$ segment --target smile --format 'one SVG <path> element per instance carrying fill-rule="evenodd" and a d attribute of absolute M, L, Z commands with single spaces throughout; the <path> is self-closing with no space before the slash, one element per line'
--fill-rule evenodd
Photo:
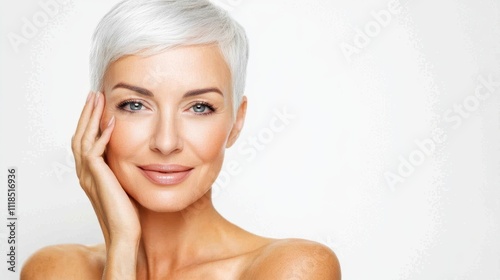
<path fill-rule="evenodd" d="M 154 164 L 156 165 L 139 166 L 139 168 L 145 177 L 155 184 L 165 186 L 170 186 L 178 184 L 184 181 L 190 174 L 193 168 L 180 165 L 164 165 Z"/>

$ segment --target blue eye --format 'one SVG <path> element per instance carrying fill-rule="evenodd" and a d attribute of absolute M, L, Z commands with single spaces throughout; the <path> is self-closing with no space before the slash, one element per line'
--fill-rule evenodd
<path fill-rule="evenodd" d="M 209 114 L 214 112 L 215 110 L 212 106 L 207 103 L 202 102 L 196 104 L 191 107 L 194 113 L 198 114 L 203 115 Z"/>
<path fill-rule="evenodd" d="M 128 105 L 129 109 L 133 111 L 140 110 L 142 109 L 143 105 L 141 103 L 137 102 L 130 102 Z"/>
<path fill-rule="evenodd" d="M 118 106 L 120 109 L 131 112 L 143 110 L 144 106 L 141 102 L 135 101 L 127 101 L 120 103 Z"/>
<path fill-rule="evenodd" d="M 205 112 L 205 111 L 207 108 L 207 106 L 202 104 L 197 104 L 193 106 L 193 110 L 197 113 L 201 113 Z"/>

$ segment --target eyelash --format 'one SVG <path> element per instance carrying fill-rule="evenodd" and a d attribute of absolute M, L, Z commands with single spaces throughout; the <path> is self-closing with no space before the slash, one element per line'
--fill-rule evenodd
<path fill-rule="evenodd" d="M 137 100 L 127 100 L 122 102 L 117 105 L 117 108 L 123 111 L 130 113 L 136 113 L 136 111 L 141 111 L 139 110 L 129 110 L 125 109 L 126 106 L 135 103 L 139 104 L 144 107 L 146 106 L 141 101 Z"/>
<path fill-rule="evenodd" d="M 217 109 L 212 105 L 206 102 L 202 101 L 198 101 L 190 107 L 190 109 L 193 108 L 198 105 L 206 106 L 207 109 L 208 107 L 209 112 L 203 113 L 196 113 L 194 114 L 201 115 L 209 115 L 215 113 Z"/>
<path fill-rule="evenodd" d="M 136 103 L 141 105 L 142 107 L 146 107 L 145 106 L 142 101 L 138 100 L 127 100 L 122 102 L 117 105 L 117 108 L 123 111 L 130 113 L 135 113 L 141 110 L 128 110 L 124 108 L 127 106 Z M 201 105 L 206 107 L 209 111 L 210 112 L 202 113 L 194 113 L 197 115 L 209 115 L 214 113 L 218 110 L 214 106 L 209 103 L 203 101 L 199 101 L 189 107 L 191 109 L 198 105 Z"/>

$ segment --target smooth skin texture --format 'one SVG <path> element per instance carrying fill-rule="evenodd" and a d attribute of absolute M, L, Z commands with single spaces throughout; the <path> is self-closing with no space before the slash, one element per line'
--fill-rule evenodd
<path fill-rule="evenodd" d="M 71 244 L 47 247 L 38 251 L 26 262 L 21 273 L 21 280 L 54 279 L 313 279 L 341 280 L 339 263 L 335 255 L 328 247 L 314 242 L 297 239 L 276 240 L 262 237 L 250 233 L 225 220 L 215 209 L 211 200 L 211 186 L 221 168 L 225 150 L 234 144 L 243 126 L 247 103 L 245 96 L 237 111 L 233 112 L 230 72 L 216 45 L 202 45 L 175 48 L 153 56 L 125 56 L 110 65 L 104 79 L 103 93 L 90 94 L 82 112 L 72 143 L 80 185 L 92 203 L 103 233 L 105 244 L 89 246 Z M 189 175 L 180 183 L 167 186 L 156 184 L 145 177 L 140 167 L 149 164 L 176 164 L 192 168 Z"/>

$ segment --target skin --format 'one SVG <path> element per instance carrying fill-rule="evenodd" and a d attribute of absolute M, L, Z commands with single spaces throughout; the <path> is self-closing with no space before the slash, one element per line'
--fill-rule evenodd
<path fill-rule="evenodd" d="M 21 275 L 22 280 L 39 279 L 325 279 L 333 280 L 340 279 L 340 266 L 334 253 L 327 247 L 311 241 L 296 239 L 277 240 L 261 237 L 248 232 L 227 221 L 214 208 L 211 198 L 211 186 L 221 168 L 225 150 L 234 144 L 243 126 L 247 102 L 245 96 L 236 112 L 233 111 L 230 72 L 216 45 L 177 47 L 153 56 L 125 56 L 110 65 L 104 78 L 103 93 L 90 94 L 81 115 L 72 143 L 80 184 L 91 202 L 100 223 L 105 243 L 93 247 L 73 244 L 46 247 L 37 252 L 25 263 Z M 193 168 L 188 177 L 181 183 L 171 186 L 160 186 L 147 179 L 137 166 L 154 163 L 179 164 Z M 161 79 L 151 79 L 153 69 L 161 69 Z M 207 89 L 200 94 L 185 96 L 189 91 Z"/>

